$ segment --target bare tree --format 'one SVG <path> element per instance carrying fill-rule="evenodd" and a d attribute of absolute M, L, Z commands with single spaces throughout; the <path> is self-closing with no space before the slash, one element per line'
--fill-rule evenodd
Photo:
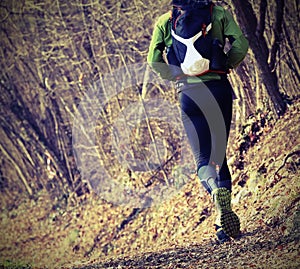
<path fill-rule="evenodd" d="M 81 178 L 75 162 L 72 147 L 72 121 L 82 98 L 95 81 L 101 81 L 104 75 L 118 68 L 145 61 L 155 20 L 162 12 L 166 12 L 171 8 L 170 1 L 163 0 L 159 9 L 154 1 L 120 1 L 114 0 L 102 2 L 83 0 L 77 0 L 70 3 L 63 1 L 13 1 L 3 0 L 0 5 L 0 128 L 0 151 L 0 183 L 1 199 L 8 197 L 16 199 L 20 196 L 33 197 L 42 189 L 54 195 L 80 195 L 90 189 L 85 179 Z M 237 71 L 238 76 L 230 76 L 240 100 L 236 108 L 242 116 L 236 119 L 236 125 L 242 124 L 245 117 L 256 110 L 263 103 L 265 98 L 270 98 L 273 109 L 279 116 L 285 111 L 286 105 L 281 93 L 293 97 L 299 96 L 298 86 L 300 81 L 299 38 L 299 1 L 287 1 L 277 0 L 275 5 L 265 0 L 255 3 L 249 0 L 241 1 L 232 0 L 226 4 L 223 0 L 218 2 L 229 7 L 233 2 L 234 12 L 240 25 L 250 41 L 251 50 Z M 142 157 L 145 153 L 140 149 L 147 148 L 147 142 L 155 141 L 155 136 L 164 135 L 169 149 L 165 172 L 156 171 L 141 180 L 140 184 L 149 186 L 159 178 L 166 179 L 173 161 L 172 154 L 176 149 L 179 138 L 170 128 L 160 134 L 158 122 L 147 121 L 143 128 L 131 138 L 139 143 L 130 149 L 129 155 Z M 128 94 L 118 94 L 105 106 L 102 127 L 110 124 L 126 105 L 145 97 L 149 98 L 159 96 L 173 102 L 177 101 L 173 90 L 161 88 L 156 82 L 144 80 L 144 85 L 139 85 Z M 97 135 L 107 143 L 99 144 L 99 152 L 104 155 L 104 163 L 112 173 L 119 169 L 117 162 L 109 152 L 108 128 L 98 128 L 104 130 Z M 131 181 L 131 171 L 122 172 Z"/>
<path fill-rule="evenodd" d="M 242 2 L 236 0 L 232 0 L 237 14 L 238 21 L 242 26 L 247 37 L 260 73 L 261 80 L 265 87 L 272 102 L 272 107 L 275 113 L 279 116 L 285 112 L 286 108 L 286 104 L 284 101 L 280 92 L 277 74 L 273 72 L 275 59 L 280 45 L 284 10 L 284 1 L 280 0 L 276 0 L 277 7 L 275 29 L 274 27 L 275 37 L 271 50 L 269 49 L 264 35 L 265 31 L 267 2 L 266 0 L 262 0 L 260 3 L 259 12 L 259 21 L 251 4 L 248 0 Z M 270 52 L 271 56 L 271 64 L 268 63 Z"/>

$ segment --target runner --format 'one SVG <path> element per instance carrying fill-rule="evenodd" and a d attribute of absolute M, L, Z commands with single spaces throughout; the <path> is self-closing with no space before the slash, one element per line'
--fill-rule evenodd
<path fill-rule="evenodd" d="M 217 239 L 222 243 L 238 236 L 240 232 L 240 222 L 238 217 L 231 209 L 231 194 L 232 188 L 231 175 L 227 164 L 226 153 L 227 142 L 229 134 L 232 115 L 233 90 L 227 78 L 228 72 L 239 65 L 246 55 L 248 48 L 248 42 L 230 13 L 222 7 L 214 4 L 209 0 L 200 1 L 194 0 L 172 0 L 172 12 L 165 13 L 159 17 L 155 25 L 147 59 L 152 68 L 164 78 L 174 81 L 179 95 L 183 123 L 197 164 L 197 174 L 203 186 L 211 195 L 217 211 L 217 217 L 215 224 Z M 212 127 L 210 118 L 212 114 L 212 119 L 219 113 L 215 112 L 220 110 L 225 131 Z M 224 47 L 227 39 L 231 48 L 224 54 Z M 213 125 L 220 126 L 215 121 Z M 168 56 L 164 57 L 165 51 Z"/>

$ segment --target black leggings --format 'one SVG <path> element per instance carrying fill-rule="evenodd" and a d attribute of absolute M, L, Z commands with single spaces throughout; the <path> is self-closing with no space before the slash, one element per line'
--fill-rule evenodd
<path fill-rule="evenodd" d="M 197 165 L 197 172 L 200 179 L 211 177 L 215 178 L 218 187 L 225 187 L 231 191 L 231 177 L 226 158 L 226 150 L 232 116 L 232 88 L 229 82 L 225 77 L 220 80 L 216 80 L 203 83 L 191 84 L 185 83 L 180 89 L 179 97 L 182 113 L 182 119 L 188 139 L 192 149 Z M 211 191 L 205 186 L 207 191 Z"/>

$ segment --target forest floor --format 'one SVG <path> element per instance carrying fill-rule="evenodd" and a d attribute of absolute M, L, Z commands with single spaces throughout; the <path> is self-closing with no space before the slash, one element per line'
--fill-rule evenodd
<path fill-rule="evenodd" d="M 258 142 L 251 146 L 243 156 L 243 170 L 232 167 L 233 179 L 233 209 L 241 218 L 241 238 L 219 245 L 215 239 L 213 226 L 215 214 L 210 198 L 202 191 L 197 179 L 190 181 L 178 196 L 155 208 L 139 210 L 113 208 L 109 205 L 89 197 L 79 205 L 73 206 L 62 200 L 53 205 L 53 200 L 46 195 L 41 195 L 37 201 L 26 201 L 17 208 L 2 210 L 0 217 L 1 238 L 0 243 L 0 268 L 79 268 L 83 269 L 100 268 L 175 268 L 300 268 L 300 182 L 299 178 L 300 152 L 299 126 L 300 120 L 300 103 L 298 101 L 291 105 L 286 113 L 274 126 L 264 130 L 261 134 Z M 232 149 L 237 150 L 232 141 Z"/>

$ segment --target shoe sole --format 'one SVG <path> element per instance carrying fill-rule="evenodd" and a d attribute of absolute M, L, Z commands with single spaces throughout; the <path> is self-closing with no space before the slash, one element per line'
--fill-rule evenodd
<path fill-rule="evenodd" d="M 216 201 L 220 206 L 221 215 L 220 217 L 221 225 L 225 234 L 231 237 L 236 238 L 239 236 L 240 232 L 240 222 L 238 216 L 232 211 L 231 206 L 231 195 L 230 191 L 225 188 L 219 188 L 215 196 Z"/>
<path fill-rule="evenodd" d="M 240 222 L 238 216 L 232 211 L 225 211 L 221 212 L 221 224 L 224 231 L 227 235 L 233 238 L 237 238 L 239 236 L 240 232 Z"/>

